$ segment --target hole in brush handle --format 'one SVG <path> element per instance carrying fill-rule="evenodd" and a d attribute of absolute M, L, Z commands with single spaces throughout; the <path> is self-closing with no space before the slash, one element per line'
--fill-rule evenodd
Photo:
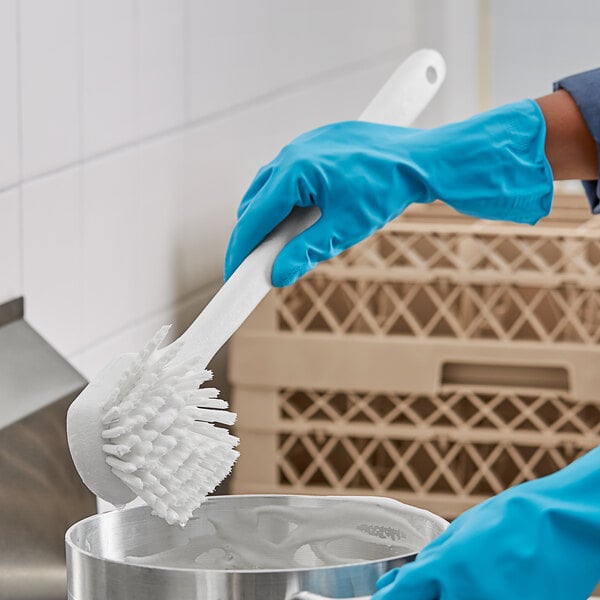
<path fill-rule="evenodd" d="M 431 84 L 435 84 L 437 80 L 438 76 L 436 68 L 431 65 L 427 67 L 426 72 L 426 77 L 427 81 Z"/>

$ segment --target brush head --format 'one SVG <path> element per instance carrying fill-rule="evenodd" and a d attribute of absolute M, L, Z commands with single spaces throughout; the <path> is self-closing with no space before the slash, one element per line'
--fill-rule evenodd
<path fill-rule="evenodd" d="M 185 524 L 193 512 L 229 473 L 239 454 L 235 449 L 239 440 L 222 427 L 214 424 L 233 425 L 236 414 L 227 411 L 228 403 L 218 398 L 218 389 L 199 387 L 213 376 L 209 371 L 197 368 L 195 360 L 177 361 L 178 344 L 174 343 L 162 352 L 158 350 L 170 327 L 163 327 L 138 355 L 133 354 L 123 355 L 108 365 L 71 405 L 67 417 L 67 429 L 69 445 L 75 465 L 84 483 L 98 496 L 116 505 L 122 505 L 139 496 L 161 517 L 169 523 Z"/>

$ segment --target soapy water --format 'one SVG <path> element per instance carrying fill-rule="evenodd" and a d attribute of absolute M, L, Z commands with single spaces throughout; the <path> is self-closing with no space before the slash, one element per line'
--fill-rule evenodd
<path fill-rule="evenodd" d="M 375 560 L 380 560 L 415 552 L 425 544 L 424 533 L 418 529 L 420 524 L 403 515 L 394 519 L 378 519 L 375 514 L 382 511 L 373 510 L 373 519 L 369 520 L 369 505 L 365 503 L 348 503 L 341 508 L 335 503 L 322 507 L 262 506 L 215 511 L 199 515 L 166 544 L 167 548 L 157 551 L 156 543 L 152 549 L 138 548 L 135 554 L 131 553 L 125 558 L 128 563 L 152 566 L 217 570 L 292 569 L 340 565 Z"/>

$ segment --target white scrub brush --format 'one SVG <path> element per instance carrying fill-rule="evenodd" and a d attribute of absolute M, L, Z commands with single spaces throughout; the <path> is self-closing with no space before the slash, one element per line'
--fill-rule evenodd
<path fill-rule="evenodd" d="M 234 423 L 236 415 L 227 411 L 228 403 L 217 398 L 219 390 L 201 387 L 212 375 L 205 369 L 211 359 L 250 314 L 271 288 L 271 270 L 275 258 L 286 243 L 313 223 L 319 216 L 317 209 L 296 210 L 249 255 L 184 334 L 168 347 L 158 349 L 168 333 L 168 327 L 162 328 L 139 354 L 123 354 L 105 367 L 70 406 L 67 417 L 68 442 L 75 465 L 84 483 L 98 496 L 120 507 L 139 496 L 152 508 L 153 512 L 168 522 L 184 525 L 203 501 L 228 474 L 238 456 L 236 447 L 239 440 L 218 424 L 228 426 Z M 434 96 L 445 75 L 444 61 L 436 51 L 422 50 L 412 55 L 397 70 L 361 116 L 363 120 L 406 126 L 412 122 Z"/>

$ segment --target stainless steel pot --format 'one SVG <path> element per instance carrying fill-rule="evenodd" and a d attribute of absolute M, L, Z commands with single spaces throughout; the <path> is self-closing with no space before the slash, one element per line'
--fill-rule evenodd
<path fill-rule="evenodd" d="M 218 496 L 209 498 L 185 528 L 171 526 L 151 515 L 148 507 L 137 507 L 88 517 L 71 527 L 66 534 L 69 600 L 290 600 L 301 591 L 333 598 L 357 597 L 372 593 L 377 579 L 385 572 L 413 560 L 418 551 L 445 529 L 447 522 L 431 513 L 385 498 L 367 497 L 320 497 L 275 495 L 271 496 Z"/>

